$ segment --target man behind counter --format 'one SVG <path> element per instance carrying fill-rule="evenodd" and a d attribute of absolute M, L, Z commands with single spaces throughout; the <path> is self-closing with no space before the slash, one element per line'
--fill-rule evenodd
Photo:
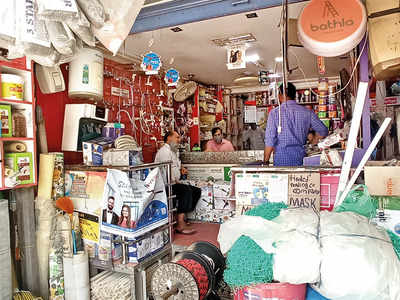
<path fill-rule="evenodd" d="M 190 185 L 180 183 L 181 175 L 184 175 L 188 173 L 187 169 L 181 166 L 181 162 L 178 156 L 178 148 L 180 140 L 179 134 L 175 131 L 171 131 L 166 133 L 164 137 L 164 144 L 158 151 L 155 158 L 155 162 L 158 163 L 170 161 L 172 162 L 171 171 L 172 189 L 173 193 L 176 197 L 174 199 L 174 203 L 177 209 L 177 224 L 175 231 L 182 234 L 192 234 L 196 232 L 188 227 L 189 225 L 185 220 L 185 214 L 193 211 L 201 196 L 201 189 Z"/>
<path fill-rule="evenodd" d="M 272 152 L 274 153 L 273 161 L 275 166 L 303 166 L 303 159 L 306 154 L 304 147 L 310 129 L 312 129 L 323 138 L 328 135 L 328 129 L 318 118 L 314 111 L 308 109 L 298 104 L 294 101 L 296 93 L 296 87 L 289 81 L 286 94 L 287 98 L 286 102 L 283 96 L 283 87 L 281 84 L 279 97 L 280 103 L 280 117 L 279 114 L 279 107 L 274 108 L 269 115 L 265 135 L 264 161 L 268 163 Z"/>
<path fill-rule="evenodd" d="M 213 139 L 207 142 L 205 152 L 233 152 L 234 148 L 231 142 L 223 138 L 222 130 L 217 127 L 212 129 L 212 133 Z"/>

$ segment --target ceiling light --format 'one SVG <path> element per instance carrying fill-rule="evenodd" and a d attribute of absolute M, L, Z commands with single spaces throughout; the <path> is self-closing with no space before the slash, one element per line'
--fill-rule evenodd
<path fill-rule="evenodd" d="M 275 60 L 277 62 L 283 62 L 283 58 L 281 55 L 280 57 L 276 57 Z"/>
<path fill-rule="evenodd" d="M 179 27 L 175 27 L 170 29 L 174 32 L 179 32 L 184 30 Z"/>
<path fill-rule="evenodd" d="M 250 33 L 247 34 L 242 34 L 225 38 L 213 39 L 212 42 L 218 46 L 223 47 L 235 45 L 239 45 L 249 43 L 257 41 L 254 35 Z"/>
<path fill-rule="evenodd" d="M 255 13 L 250 13 L 246 14 L 246 17 L 250 19 L 251 18 L 256 18 L 259 16 Z"/>
<path fill-rule="evenodd" d="M 247 61 L 245 62 L 255 62 L 259 60 L 260 58 L 258 54 L 254 54 L 252 55 L 247 55 L 245 60 Z"/>

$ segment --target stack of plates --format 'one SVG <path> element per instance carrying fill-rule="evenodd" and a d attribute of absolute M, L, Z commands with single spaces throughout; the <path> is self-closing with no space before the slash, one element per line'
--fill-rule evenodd
<path fill-rule="evenodd" d="M 126 135 L 124 135 L 119 137 L 114 141 L 115 147 L 116 149 L 123 150 L 129 150 L 140 151 L 142 150 L 138 145 L 134 138 L 132 136 Z"/>

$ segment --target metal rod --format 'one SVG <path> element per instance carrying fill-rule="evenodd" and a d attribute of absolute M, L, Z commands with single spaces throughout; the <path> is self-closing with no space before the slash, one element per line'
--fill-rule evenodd
<path fill-rule="evenodd" d="M 167 164 L 172 164 L 171 160 L 166 162 L 156 163 L 149 163 L 143 164 L 136 166 L 121 166 L 123 167 L 117 166 L 92 166 L 72 165 L 66 165 L 65 169 L 68 170 L 82 170 L 87 169 L 93 171 L 105 171 L 110 168 L 124 171 L 133 171 L 145 169 L 150 168 L 163 167 L 169 165 Z"/>
<path fill-rule="evenodd" d="M 384 134 L 391 121 L 391 118 L 386 118 L 378 131 L 369 147 L 363 157 L 355 172 L 348 183 L 340 197 L 339 201 L 335 202 L 335 207 L 340 206 L 346 197 L 364 167 L 364 166 L 369 159 L 373 151 Z"/>
<path fill-rule="evenodd" d="M 161 296 L 162 299 L 165 300 L 163 299 L 168 299 L 170 296 L 177 295 L 179 291 L 178 286 L 178 285 L 174 284 L 176 285 L 174 285 L 169 289 L 171 290 L 169 290 L 162 295 Z"/>
<path fill-rule="evenodd" d="M 169 164 L 167 166 L 167 178 L 168 198 L 168 209 L 172 209 L 173 207 L 173 203 L 171 195 L 172 195 L 172 189 L 171 178 L 172 166 L 170 161 Z M 171 224 L 173 223 L 173 215 L 172 213 L 168 213 L 169 233 L 170 244 L 171 242 L 172 244 L 173 236 L 173 229 Z"/>
<path fill-rule="evenodd" d="M 122 249 L 122 264 L 127 264 L 127 257 L 128 251 L 127 247 L 128 247 L 126 242 L 126 238 L 124 237 L 122 237 L 122 241 L 121 245 Z"/>

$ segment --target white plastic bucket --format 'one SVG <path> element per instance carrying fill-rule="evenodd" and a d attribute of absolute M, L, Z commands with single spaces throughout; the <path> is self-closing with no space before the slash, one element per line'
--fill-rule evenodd
<path fill-rule="evenodd" d="M 100 51 L 88 48 L 84 48 L 74 60 L 69 63 L 69 79 L 68 94 L 70 98 L 80 98 L 85 99 L 98 100 L 103 98 L 103 72 L 104 60 L 103 55 Z"/>
<path fill-rule="evenodd" d="M 1 74 L 1 89 L 2 93 L 1 97 L 4 99 L 13 100 L 23 100 L 24 96 L 24 78 L 20 76 L 12 74 Z"/>

